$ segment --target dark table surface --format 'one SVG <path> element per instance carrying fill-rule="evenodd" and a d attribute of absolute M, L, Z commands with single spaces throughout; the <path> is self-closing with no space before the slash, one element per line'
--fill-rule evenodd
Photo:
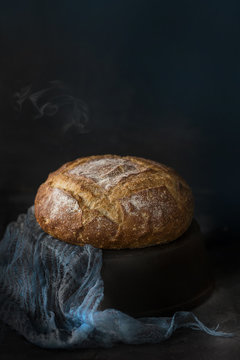
<path fill-rule="evenodd" d="M 240 359 L 240 273 L 239 254 L 240 246 L 236 238 L 232 236 L 228 231 L 222 232 L 216 232 L 206 237 L 206 245 L 215 275 L 215 288 L 208 300 L 198 307 L 194 309 L 194 313 L 210 328 L 215 328 L 219 323 L 219 330 L 234 333 L 233 338 L 214 337 L 201 332 L 184 329 L 176 331 L 170 339 L 162 343 L 155 345 L 124 345 L 120 344 L 109 349 L 62 350 L 52 350 L 42 349 L 29 343 L 22 337 L 5 325 L 1 324 L 1 340 L 0 351 L 1 359 L 5 360 L 20 359 L 69 359 L 109 359 L 113 360 L 122 359 L 169 359 L 194 359 L 219 360 L 223 359 L 236 360 Z"/>

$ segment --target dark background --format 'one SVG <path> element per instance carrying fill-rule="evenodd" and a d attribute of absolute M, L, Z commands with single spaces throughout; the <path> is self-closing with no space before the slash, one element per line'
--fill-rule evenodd
<path fill-rule="evenodd" d="M 91 0 L 85 1 L 30 1 L 1 1 L 0 6 L 0 163 L 1 235 L 9 221 L 13 220 L 33 203 L 38 186 L 46 179 L 48 173 L 67 161 L 86 155 L 110 153 L 124 155 L 135 155 L 153 159 L 173 167 L 185 178 L 192 188 L 195 198 L 195 214 L 206 236 L 211 240 L 211 235 L 217 241 L 225 239 L 237 240 L 239 235 L 238 205 L 240 198 L 239 182 L 240 78 L 240 1 L 176 1 L 130 1 Z M 81 99 L 88 105 L 88 123 L 84 132 L 73 126 L 66 131 L 64 127 L 71 119 L 71 110 L 62 107 L 54 116 L 36 117 L 36 110 L 30 101 L 25 101 L 20 112 L 16 110 L 14 94 L 32 83 L 32 93 L 47 88 L 52 80 L 62 81 L 73 96 Z"/>
<path fill-rule="evenodd" d="M 105 153 L 130 154 L 151 158 L 173 167 L 189 182 L 193 189 L 196 202 L 196 215 L 206 233 L 217 227 L 236 233 L 238 229 L 237 211 L 240 198 L 239 185 L 239 150 L 240 46 L 240 6 L 238 1 L 124 1 L 97 0 L 81 1 L 19 1 L 1 2 L 0 21 L 0 44 L 1 48 L 0 65 L 0 158 L 1 170 L 0 185 L 1 197 L 8 207 L 5 223 L 15 218 L 19 210 L 24 211 L 32 203 L 36 190 L 50 172 L 65 162 L 80 156 Z M 66 84 L 74 96 L 85 101 L 89 110 L 88 133 L 82 134 L 72 127 L 65 133 L 60 124 L 61 108 L 56 116 L 35 119 L 33 109 L 25 102 L 20 113 L 14 109 L 14 93 L 30 83 L 36 91 L 46 88 L 50 80 L 60 80 Z"/>

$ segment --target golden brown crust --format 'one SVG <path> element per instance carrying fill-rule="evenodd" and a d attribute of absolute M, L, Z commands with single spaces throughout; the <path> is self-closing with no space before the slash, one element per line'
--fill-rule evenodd
<path fill-rule="evenodd" d="M 155 245 L 174 240 L 183 234 L 190 225 L 193 215 L 193 199 L 191 189 L 183 179 L 172 169 L 162 164 L 146 159 L 130 156 L 123 157 L 115 155 L 100 155 L 76 159 L 65 164 L 56 171 L 49 174 L 47 181 L 40 186 L 35 199 L 35 215 L 38 222 L 44 231 L 59 239 L 70 243 L 82 245 L 87 243 L 99 248 L 113 249 L 128 248 L 137 248 Z"/>

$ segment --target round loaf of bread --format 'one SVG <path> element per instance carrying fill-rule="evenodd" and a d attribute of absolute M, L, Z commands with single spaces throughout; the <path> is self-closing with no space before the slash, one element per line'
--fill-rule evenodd
<path fill-rule="evenodd" d="M 56 171 L 50 174 L 47 180 L 39 188 L 35 200 L 35 216 L 42 229 L 46 232 L 60 240 L 79 245 L 90 244 L 98 248 L 111 249 L 134 248 L 140 248 L 173 241 L 183 234 L 188 228 L 191 223 L 193 215 L 193 196 L 190 188 L 184 180 L 171 168 L 153 161 L 131 156 L 101 155 L 80 158 L 65 164 Z"/>

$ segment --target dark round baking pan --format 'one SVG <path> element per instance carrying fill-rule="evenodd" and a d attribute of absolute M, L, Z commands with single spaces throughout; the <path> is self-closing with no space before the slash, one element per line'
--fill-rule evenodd
<path fill-rule="evenodd" d="M 178 310 L 189 310 L 201 303 L 208 297 L 213 287 L 213 280 L 208 261 L 203 238 L 199 226 L 194 219 L 192 223 L 186 232 L 179 238 L 171 243 L 139 249 L 107 250 L 103 250 L 103 264 L 101 272 L 104 283 L 104 298 L 100 306 L 100 311 L 109 308 L 114 308 L 136 317 L 167 315 L 171 315 Z"/>

